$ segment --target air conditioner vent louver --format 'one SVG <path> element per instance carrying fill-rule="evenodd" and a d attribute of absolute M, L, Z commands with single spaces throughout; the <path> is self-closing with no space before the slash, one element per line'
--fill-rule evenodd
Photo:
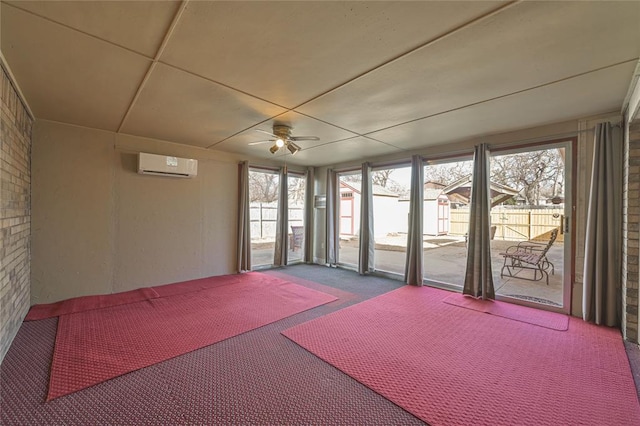
<path fill-rule="evenodd" d="M 145 153 L 140 152 L 138 162 L 138 173 L 162 176 L 186 178 L 190 178 L 197 175 L 197 160 L 168 156 Z"/>

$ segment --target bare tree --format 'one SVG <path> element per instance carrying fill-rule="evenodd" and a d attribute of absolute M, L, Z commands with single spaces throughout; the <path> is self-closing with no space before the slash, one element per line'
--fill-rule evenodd
<path fill-rule="evenodd" d="M 371 175 L 372 184 L 380 186 L 390 190 L 402 196 L 409 195 L 409 190 L 406 186 L 391 178 L 392 173 L 397 169 L 391 168 L 389 169 L 377 170 L 372 172 Z M 360 187 L 362 180 L 362 176 L 360 172 L 352 174 L 345 174 L 340 176 L 341 181 L 357 184 L 356 187 Z"/>
<path fill-rule="evenodd" d="M 560 154 L 557 149 L 544 149 L 540 150 L 492 157 L 491 164 L 491 179 L 495 182 L 511 187 L 519 191 L 525 199 L 527 204 L 535 205 L 540 203 L 544 198 L 550 198 L 564 194 L 564 163 Z"/>
<path fill-rule="evenodd" d="M 249 184 L 250 202 L 256 202 L 269 203 L 278 201 L 279 187 L 279 175 L 275 173 L 251 170 L 249 173 Z M 305 185 L 305 178 L 290 174 L 288 177 L 288 195 L 290 205 L 300 205 L 304 203 Z"/>
<path fill-rule="evenodd" d="M 305 178 L 289 175 L 288 178 L 288 189 L 289 205 L 304 205 L 305 187 Z"/>
<path fill-rule="evenodd" d="M 251 170 L 249 172 L 249 190 L 250 202 L 259 202 L 268 203 L 277 201 L 279 190 L 279 175 L 274 173 Z"/>
<path fill-rule="evenodd" d="M 376 170 L 371 173 L 371 180 L 373 184 L 381 186 L 386 188 L 393 181 L 390 177 L 394 170 L 395 169 L 384 169 L 382 170 Z M 361 173 L 342 175 L 341 177 L 344 181 L 349 182 L 355 182 L 359 183 L 362 181 L 362 177 Z"/>
<path fill-rule="evenodd" d="M 390 180 L 390 176 L 394 169 L 386 169 L 382 170 L 378 170 L 371 173 L 372 183 L 386 188 Z"/>
<path fill-rule="evenodd" d="M 425 169 L 424 178 L 426 183 L 427 182 L 431 181 L 440 183 L 444 185 L 448 185 L 464 177 L 472 174 L 473 163 L 470 159 L 469 161 L 460 161 L 456 162 L 432 165 L 428 165 Z"/>

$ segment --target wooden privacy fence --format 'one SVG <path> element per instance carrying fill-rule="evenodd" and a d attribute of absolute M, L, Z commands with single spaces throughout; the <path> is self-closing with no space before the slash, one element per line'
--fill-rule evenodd
<path fill-rule="evenodd" d="M 526 240 L 547 240 L 550 232 L 555 228 L 560 228 L 564 219 L 564 211 L 560 208 L 553 208 L 549 209 L 493 209 L 491 212 L 491 225 L 496 227 L 495 240 L 507 240 L 511 241 Z M 450 229 L 449 234 L 454 235 L 465 235 L 468 231 L 469 209 L 452 209 L 450 212 Z M 556 241 L 563 241 L 564 234 L 560 233 Z"/>

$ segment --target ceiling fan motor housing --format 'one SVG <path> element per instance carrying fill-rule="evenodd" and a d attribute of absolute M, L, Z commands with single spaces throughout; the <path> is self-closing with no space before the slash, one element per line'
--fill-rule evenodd
<path fill-rule="evenodd" d="M 283 139 L 285 142 L 290 138 L 291 134 L 291 127 L 286 125 L 282 125 L 274 124 L 273 127 L 273 134 Z"/>

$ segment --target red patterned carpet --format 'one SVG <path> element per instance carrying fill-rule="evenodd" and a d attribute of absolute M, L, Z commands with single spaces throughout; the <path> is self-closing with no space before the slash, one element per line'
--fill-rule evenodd
<path fill-rule="evenodd" d="M 640 409 L 630 368 L 619 331 L 586 323 L 572 317 L 568 331 L 558 331 L 443 303 L 451 293 L 431 288 L 407 286 L 394 291 L 284 331 L 285 336 L 431 425 L 640 425 Z"/>
<path fill-rule="evenodd" d="M 45 403 L 58 320 L 53 318 L 23 323 L 0 368 L 0 424 L 9 426 L 40 425 L 188 425 L 200 424 L 275 425 L 387 425 L 420 426 L 425 422 L 301 347 L 280 333 L 285 330 L 403 286 L 402 282 L 371 276 L 359 276 L 356 272 L 313 265 L 297 265 L 264 272 L 339 298 L 335 301 L 299 313 L 219 342 L 115 378 Z M 589 362 L 581 354 L 571 351 L 563 361 L 582 365 Z M 526 333 L 533 329 L 561 334 L 568 334 L 510 321 L 519 326 L 518 333 Z M 491 320 L 493 316 L 449 305 L 451 315 L 456 310 Z M 474 350 L 473 342 L 458 342 L 447 349 L 454 355 L 459 348 Z M 411 356 L 398 347 L 395 356 L 397 363 L 406 363 Z M 607 426 L 622 425 L 616 415 L 617 406 L 613 405 Z M 501 367 L 502 348 L 496 348 L 493 371 Z M 503 400 L 504 407 L 517 408 L 508 394 Z M 413 320 L 412 325 L 416 332 L 429 325 Z M 610 345 L 621 345 L 619 336 L 613 331 Z M 560 414 L 555 425 L 577 424 L 576 421 L 561 423 L 566 417 Z M 458 400 L 445 401 L 443 410 L 458 405 Z M 445 330 L 457 331 L 458 327 L 453 321 Z M 622 368 L 629 365 L 626 360 L 615 358 Z M 611 358 L 603 357 L 602 366 L 611 364 Z M 588 332 L 574 339 L 591 339 Z M 481 360 L 473 360 L 474 368 L 480 369 Z M 508 321 L 495 316 L 496 325 Z M 599 419 L 595 418 L 583 424 L 596 424 Z M 530 405 L 534 418 L 537 407 Z M 596 334 L 594 344 L 602 345 Z M 467 418 L 471 426 L 479 423 Z M 572 321 L 569 333 L 575 332 Z M 372 326 L 358 329 L 362 333 Z M 607 349 L 598 349 L 605 355 Z M 530 425 L 541 424 L 533 420 Z"/>
<path fill-rule="evenodd" d="M 79 311 L 62 315 L 59 319 L 47 399 L 49 401 L 116 377 L 218 342 L 314 307 L 334 301 L 336 297 L 264 274 L 252 273 L 239 276 L 228 276 L 227 280 L 219 278 L 156 287 L 157 297 L 126 304 L 120 294 L 113 298 L 124 303 L 98 309 L 86 309 L 89 302 L 71 304 L 83 307 Z M 102 307 L 105 301 L 98 299 Z"/>
<path fill-rule="evenodd" d="M 443 299 L 443 302 L 464 308 L 475 310 L 481 312 L 531 324 L 560 331 L 566 331 L 569 326 L 569 316 L 567 315 L 511 304 L 506 302 L 478 299 L 458 293 L 454 293 Z"/>
<path fill-rule="evenodd" d="M 31 321 L 55 317 L 66 314 L 77 313 L 89 310 L 104 308 L 143 301 L 161 297 L 165 297 L 227 285 L 239 282 L 251 281 L 255 278 L 257 273 L 249 273 L 245 274 L 223 275 L 151 287 L 143 288 L 112 294 L 83 296 L 52 303 L 35 305 L 31 307 L 24 321 Z"/>
<path fill-rule="evenodd" d="M 402 286 L 402 282 L 375 277 L 363 277 L 350 271 L 332 269 L 316 265 L 297 265 L 277 271 L 286 273 L 286 280 L 305 286 L 314 281 L 313 288 L 341 299 L 313 308 L 211 345 L 115 378 L 49 402 L 45 402 L 58 318 L 23 323 L 0 368 L 0 424 L 10 426 L 41 425 L 231 425 L 393 425 L 414 426 L 425 425 L 422 421 L 318 358 L 280 334 L 283 330 Z M 269 275 L 276 271 L 265 271 Z"/>

